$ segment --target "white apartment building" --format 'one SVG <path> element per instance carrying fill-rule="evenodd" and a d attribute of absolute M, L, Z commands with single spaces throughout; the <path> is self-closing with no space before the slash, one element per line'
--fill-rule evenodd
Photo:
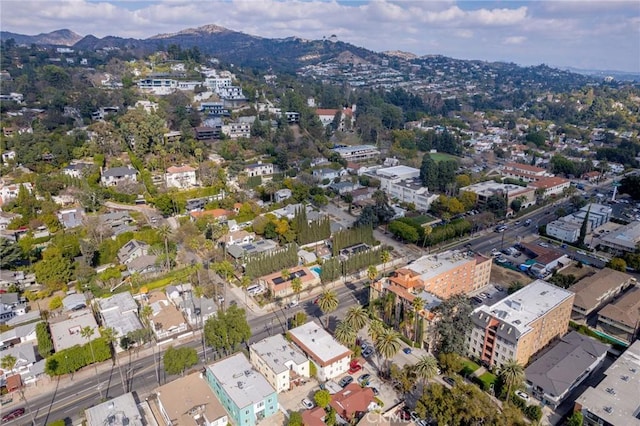
<path fill-rule="evenodd" d="M 332 149 L 332 151 L 336 152 L 343 158 L 348 161 L 358 162 L 359 161 L 365 161 L 375 159 L 380 156 L 380 152 L 375 146 L 371 145 L 359 145 L 355 146 L 348 146 L 340 147 Z"/>
<path fill-rule="evenodd" d="M 380 180 L 381 184 L 380 189 L 386 193 L 392 199 L 406 203 L 412 203 L 418 211 L 428 211 L 431 205 L 438 197 L 438 195 L 429 193 L 428 188 L 422 185 L 419 178 L 420 174 L 420 170 L 415 168 L 401 165 L 397 166 L 382 168 L 378 168 L 369 172 L 365 173 Z"/>
<path fill-rule="evenodd" d="M 321 381 L 330 380 L 340 376 L 348 371 L 352 353 L 349 349 L 335 340 L 326 330 L 316 323 L 312 321 L 288 331 L 291 339 L 309 359 L 315 365 L 317 372 L 316 376 Z"/>
<path fill-rule="evenodd" d="M 262 161 L 259 161 L 256 163 L 245 166 L 244 171 L 249 177 L 259 176 L 270 175 L 274 174 L 274 165 L 271 163 L 262 163 Z"/>
<path fill-rule="evenodd" d="M 232 139 L 245 138 L 250 138 L 251 134 L 251 123 L 243 122 L 233 122 L 221 126 L 221 132 L 227 136 Z"/>
<path fill-rule="evenodd" d="M 267 380 L 274 388 L 278 393 L 290 390 L 293 385 L 293 382 L 301 378 L 310 377 L 309 366 L 309 361 L 306 357 L 299 349 L 288 342 L 281 334 L 277 334 L 250 345 L 250 362 Z"/>

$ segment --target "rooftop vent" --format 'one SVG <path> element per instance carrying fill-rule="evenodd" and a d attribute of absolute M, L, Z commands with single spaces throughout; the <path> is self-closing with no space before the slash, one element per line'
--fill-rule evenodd
<path fill-rule="evenodd" d="M 251 370 L 245 370 L 244 373 L 245 376 L 249 376 L 251 374 Z"/>
<path fill-rule="evenodd" d="M 611 406 L 606 406 L 605 408 L 604 406 L 604 411 L 608 413 L 612 413 L 613 409 Z"/>
<path fill-rule="evenodd" d="M 614 389 L 612 388 L 606 388 L 606 392 L 612 395 L 615 395 L 616 393 Z"/>
<path fill-rule="evenodd" d="M 622 380 L 626 382 L 630 381 L 629 380 L 629 376 L 625 375 L 621 377 Z"/>
<path fill-rule="evenodd" d="M 239 389 L 243 389 L 243 382 L 239 381 L 238 380 L 237 385 Z"/>

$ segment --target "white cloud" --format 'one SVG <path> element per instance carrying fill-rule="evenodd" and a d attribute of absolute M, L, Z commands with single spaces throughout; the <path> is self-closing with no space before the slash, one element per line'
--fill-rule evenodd
<path fill-rule="evenodd" d="M 563 65 L 593 60 L 593 68 L 604 62 L 607 66 L 638 70 L 640 62 L 640 4 L 636 1 L 546 1 L 496 2 L 500 7 L 491 7 L 488 2 L 371 0 L 367 1 L 307 0 L 216 0 L 202 1 L 174 0 L 141 1 L 39 0 L 2 0 L 0 4 L 0 27 L 6 31 L 30 34 L 68 28 L 81 34 L 108 35 L 142 38 L 208 24 L 216 24 L 233 30 L 264 37 L 283 37 L 296 36 L 315 40 L 335 33 L 341 40 L 374 50 L 407 50 L 421 55 L 433 53 L 485 60 L 505 59 L 521 63 L 545 63 Z M 527 51 L 515 48 L 526 41 Z M 502 51 L 496 51 L 495 44 L 504 46 Z"/>

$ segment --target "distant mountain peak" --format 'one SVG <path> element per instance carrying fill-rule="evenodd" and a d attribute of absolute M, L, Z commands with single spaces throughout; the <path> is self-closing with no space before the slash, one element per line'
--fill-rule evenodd
<path fill-rule="evenodd" d="M 226 32 L 230 32 L 231 30 L 214 24 L 210 24 L 194 28 L 188 28 L 175 33 L 169 33 L 159 34 L 151 37 L 148 39 L 164 39 L 184 35 L 190 36 L 195 35 L 204 35 L 220 33 Z"/>

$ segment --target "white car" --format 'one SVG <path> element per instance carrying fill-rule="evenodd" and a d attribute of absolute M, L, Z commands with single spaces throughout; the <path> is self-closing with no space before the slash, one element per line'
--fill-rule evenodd
<path fill-rule="evenodd" d="M 514 392 L 517 396 L 525 401 L 529 401 L 530 398 L 528 394 L 520 390 L 518 390 Z"/>
<path fill-rule="evenodd" d="M 315 405 L 311 400 L 307 398 L 303 398 L 301 402 L 301 403 L 305 409 L 311 409 L 315 407 Z"/>
<path fill-rule="evenodd" d="M 577 250 L 576 253 L 582 255 L 586 255 L 587 253 L 583 250 Z"/>

